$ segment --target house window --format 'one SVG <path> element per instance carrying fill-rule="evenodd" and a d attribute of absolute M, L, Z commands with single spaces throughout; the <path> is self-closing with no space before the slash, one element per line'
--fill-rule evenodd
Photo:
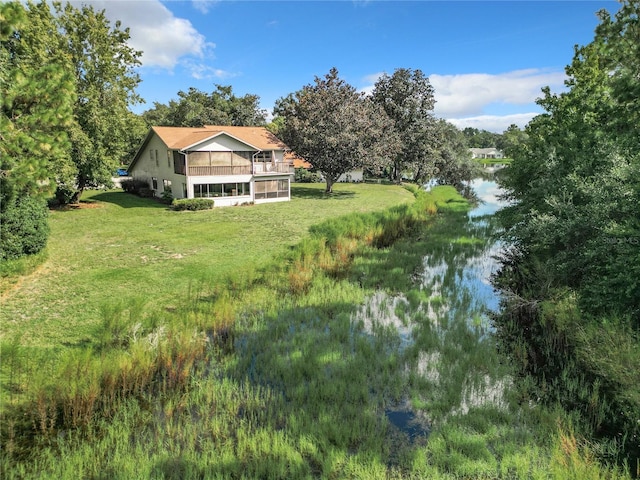
<path fill-rule="evenodd" d="M 171 193 L 172 191 L 171 181 L 169 180 L 163 179 L 163 191 Z"/>
<path fill-rule="evenodd" d="M 155 159 L 156 167 L 159 167 L 158 150 L 154 150 L 154 155 Z"/>
<path fill-rule="evenodd" d="M 224 184 L 194 184 L 194 197 L 199 198 L 231 196 L 243 196 L 250 195 L 250 183 L 226 183 Z"/>
<path fill-rule="evenodd" d="M 183 198 L 188 198 L 188 195 L 187 184 L 185 183 L 182 184 L 183 194 Z"/>
<path fill-rule="evenodd" d="M 155 191 L 159 190 L 158 189 L 158 179 L 156 177 L 152 177 L 152 189 Z"/>
<path fill-rule="evenodd" d="M 172 154 L 170 150 L 167 150 L 167 155 L 168 167 L 171 168 L 171 166 Z"/>
<path fill-rule="evenodd" d="M 174 169 L 174 173 L 184 175 L 186 174 L 186 166 L 185 155 L 180 153 L 179 151 L 173 151 Z"/>
<path fill-rule="evenodd" d="M 289 179 L 282 179 L 280 180 L 264 180 L 255 182 L 255 199 L 285 198 L 289 197 Z"/>
<path fill-rule="evenodd" d="M 256 153 L 254 157 L 255 161 L 258 162 L 272 162 L 273 158 L 272 154 L 274 153 L 271 151 L 261 151 L 257 153 Z"/>

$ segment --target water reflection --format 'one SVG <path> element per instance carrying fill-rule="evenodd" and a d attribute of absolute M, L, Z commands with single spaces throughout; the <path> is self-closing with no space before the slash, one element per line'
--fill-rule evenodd
<path fill-rule="evenodd" d="M 407 399 L 397 401 L 402 408 L 390 407 L 385 411 L 388 421 L 411 437 L 416 432 L 401 423 L 419 412 L 433 423 L 450 415 L 464 415 L 472 408 L 487 406 L 494 408 L 504 408 L 503 392 L 509 381 L 497 360 L 494 340 L 487 312 L 498 307 L 499 300 L 490 283 L 490 278 L 497 268 L 496 256 L 502 247 L 495 239 L 496 227 L 493 215 L 501 206 L 498 185 L 493 181 L 477 179 L 471 184 L 480 201 L 476 207 L 466 214 L 444 214 L 426 233 L 429 239 L 429 252 L 424 258 L 416 296 L 424 300 L 418 302 L 412 301 L 410 294 L 390 297 L 379 291 L 353 320 L 363 323 L 366 330 L 374 334 L 380 327 L 395 329 L 400 340 L 399 347 L 405 366 L 408 387 L 407 398 L 412 398 L 417 407 L 407 409 Z"/>

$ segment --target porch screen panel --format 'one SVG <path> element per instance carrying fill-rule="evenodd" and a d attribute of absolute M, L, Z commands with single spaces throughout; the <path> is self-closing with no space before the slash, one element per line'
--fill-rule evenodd
<path fill-rule="evenodd" d="M 250 166 L 252 162 L 251 163 L 251 158 L 252 152 L 237 151 L 232 153 L 232 162 L 234 166 Z"/>
<path fill-rule="evenodd" d="M 211 158 L 211 166 L 231 166 L 231 152 L 210 152 Z"/>
<path fill-rule="evenodd" d="M 255 198 L 257 199 L 274 198 L 278 198 L 278 180 L 265 180 L 261 181 L 255 181 Z"/>
<path fill-rule="evenodd" d="M 188 158 L 189 166 L 210 166 L 209 159 L 209 152 L 190 152 Z"/>

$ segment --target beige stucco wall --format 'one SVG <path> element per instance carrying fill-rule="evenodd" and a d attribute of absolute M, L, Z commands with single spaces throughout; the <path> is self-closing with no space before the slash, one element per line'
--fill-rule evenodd
<path fill-rule="evenodd" d="M 153 135 L 140 157 L 133 170 L 130 174 L 136 179 L 148 180 L 151 187 L 151 180 L 154 176 L 158 181 L 158 187 L 155 193 L 156 197 L 161 197 L 164 190 L 163 184 L 163 180 L 169 180 L 171 183 L 171 192 L 174 198 L 184 198 L 183 190 L 183 186 L 186 182 L 186 176 L 174 173 L 174 165 L 173 154 L 159 138 L 157 135 Z M 153 159 L 150 154 L 151 150 L 155 153 Z M 158 160 L 156 166 L 155 155 L 156 151 Z M 167 151 L 171 155 L 169 159 Z"/>

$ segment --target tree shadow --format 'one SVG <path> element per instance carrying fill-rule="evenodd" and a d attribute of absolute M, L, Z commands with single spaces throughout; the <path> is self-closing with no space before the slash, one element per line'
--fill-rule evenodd
<path fill-rule="evenodd" d="M 91 200 L 114 204 L 122 208 L 144 208 L 169 209 L 168 205 L 159 201 L 160 200 L 149 198 L 144 198 L 122 191 L 109 191 L 100 193 L 91 197 Z"/>
<path fill-rule="evenodd" d="M 292 198 L 315 199 L 343 199 L 355 197 L 355 192 L 351 191 L 333 191 L 333 193 L 326 193 L 324 188 L 318 188 L 295 186 L 291 186 L 291 194 Z"/>

